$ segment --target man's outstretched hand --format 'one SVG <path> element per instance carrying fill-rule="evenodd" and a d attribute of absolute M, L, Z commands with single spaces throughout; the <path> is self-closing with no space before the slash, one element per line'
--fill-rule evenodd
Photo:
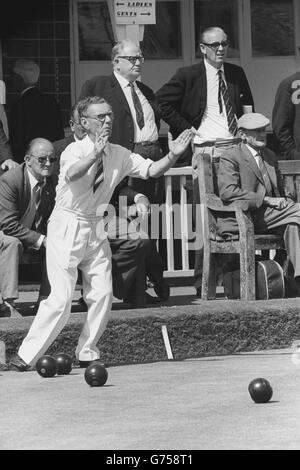
<path fill-rule="evenodd" d="M 168 143 L 170 152 L 175 156 L 180 156 L 188 147 L 191 142 L 193 134 L 192 130 L 190 129 L 186 129 L 174 140 L 172 140 L 172 136 L 170 132 L 168 132 Z"/>

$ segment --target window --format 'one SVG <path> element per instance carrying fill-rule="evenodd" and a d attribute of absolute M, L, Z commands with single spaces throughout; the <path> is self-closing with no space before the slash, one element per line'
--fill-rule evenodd
<path fill-rule="evenodd" d="M 181 35 L 180 12 L 180 1 L 162 1 L 156 3 L 156 25 L 146 25 L 142 45 L 143 53 L 147 59 L 174 59 L 182 57 L 181 44 Z"/>
<path fill-rule="evenodd" d="M 238 22 L 238 9 L 237 0 L 195 0 L 194 2 L 195 50 L 195 54 L 197 58 L 203 57 L 199 49 L 199 38 L 202 31 L 208 27 L 217 26 L 222 28 L 228 36 L 230 43 L 227 56 L 230 58 L 239 57 Z"/>
<path fill-rule="evenodd" d="M 78 26 L 79 48 L 79 60 L 92 61 L 110 60 L 111 50 L 115 43 L 108 6 L 106 1 L 100 2 L 78 2 Z M 146 59 L 174 59 L 182 56 L 180 13 L 180 1 L 159 1 L 156 5 L 156 25 L 145 25 L 144 38 L 142 44 L 143 53 Z"/>
<path fill-rule="evenodd" d="M 111 49 L 115 43 L 108 7 L 106 0 L 101 2 L 82 2 L 78 3 L 78 27 L 79 49 L 79 60 L 84 60 L 88 61 L 95 60 L 110 60 Z"/>
<path fill-rule="evenodd" d="M 254 57 L 265 56 L 286 56 L 295 54 L 294 35 L 294 21 L 293 0 L 251 0 L 251 19 L 252 41 L 252 54 Z"/>

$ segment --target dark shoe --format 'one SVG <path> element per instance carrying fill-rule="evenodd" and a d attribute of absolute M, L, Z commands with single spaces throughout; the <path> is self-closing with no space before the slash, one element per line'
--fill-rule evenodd
<path fill-rule="evenodd" d="M 146 292 L 145 295 L 146 304 L 156 304 L 160 302 L 161 300 L 160 298 L 151 296 L 151 295 Z"/>
<path fill-rule="evenodd" d="M 161 284 L 154 284 L 154 286 L 153 287 L 156 294 L 159 298 L 160 300 L 165 301 L 169 299 L 170 295 L 170 286 L 164 281 L 163 280 Z"/>
<path fill-rule="evenodd" d="M 9 368 L 10 370 L 14 370 L 20 372 L 24 372 L 30 369 L 31 368 L 30 365 L 26 364 L 17 353 L 10 361 L 9 364 Z"/>
<path fill-rule="evenodd" d="M 87 304 L 86 303 L 83 298 L 84 297 L 80 297 L 78 300 L 78 303 L 80 307 L 81 307 L 84 312 L 88 310 Z"/>
<path fill-rule="evenodd" d="M 6 300 L 6 299 L 3 301 L 5 305 L 9 308 L 10 312 L 10 316 L 13 318 L 23 318 L 19 311 L 15 308 L 15 303 L 13 299 Z"/>
<path fill-rule="evenodd" d="M 0 304 L 0 318 L 9 317 L 11 317 L 11 312 L 10 307 L 3 302 L 4 303 Z"/>
<path fill-rule="evenodd" d="M 79 359 L 78 363 L 79 361 L 79 367 L 81 368 L 85 368 L 94 363 L 100 363 L 103 367 L 106 366 L 102 363 L 101 363 L 100 359 L 94 359 L 96 360 L 86 361 L 80 361 Z"/>

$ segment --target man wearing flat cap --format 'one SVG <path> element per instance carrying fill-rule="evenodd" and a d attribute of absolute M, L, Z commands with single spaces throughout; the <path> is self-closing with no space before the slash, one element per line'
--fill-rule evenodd
<path fill-rule="evenodd" d="M 242 142 L 236 146 L 224 151 L 220 159 L 220 164 L 218 174 L 218 184 L 220 197 L 224 203 L 231 203 L 237 201 L 244 201 L 244 210 L 251 210 L 254 225 L 255 233 L 265 233 L 270 230 L 277 230 L 283 234 L 288 257 L 293 269 L 293 275 L 300 287 L 300 204 L 293 201 L 291 195 L 285 193 L 279 172 L 275 153 L 266 147 L 267 134 L 266 129 L 270 122 L 266 117 L 258 113 L 249 113 L 242 116 L 238 121 L 238 127 Z M 235 218 L 218 218 L 218 228 L 221 235 L 225 233 L 238 233 L 238 227 Z"/>

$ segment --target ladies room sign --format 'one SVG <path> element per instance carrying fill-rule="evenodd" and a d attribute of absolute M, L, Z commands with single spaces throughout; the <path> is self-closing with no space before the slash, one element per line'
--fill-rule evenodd
<path fill-rule="evenodd" d="M 122 25 L 135 24 L 139 25 L 150 24 L 156 24 L 155 7 L 155 0 L 150 1 L 146 2 L 138 1 L 130 1 L 114 0 L 114 6 L 115 18 L 116 24 Z"/>

